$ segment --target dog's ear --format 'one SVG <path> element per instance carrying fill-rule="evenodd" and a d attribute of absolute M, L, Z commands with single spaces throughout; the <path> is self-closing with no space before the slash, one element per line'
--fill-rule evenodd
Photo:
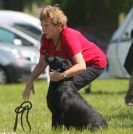
<path fill-rule="evenodd" d="M 70 61 L 65 59 L 64 61 L 63 59 L 63 67 L 65 70 L 69 69 L 72 65 Z"/>
<path fill-rule="evenodd" d="M 48 64 L 52 62 L 53 62 L 54 58 L 54 57 L 47 55 L 45 55 L 45 60 L 47 63 Z"/>

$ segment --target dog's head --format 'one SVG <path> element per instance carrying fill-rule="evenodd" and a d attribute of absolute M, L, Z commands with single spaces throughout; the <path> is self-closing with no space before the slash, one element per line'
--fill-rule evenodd
<path fill-rule="evenodd" d="M 61 57 L 55 56 L 55 57 L 47 55 L 45 57 L 45 61 L 46 61 L 50 68 L 50 71 L 55 71 L 62 72 L 66 70 L 72 66 L 72 65 L 70 61 Z"/>

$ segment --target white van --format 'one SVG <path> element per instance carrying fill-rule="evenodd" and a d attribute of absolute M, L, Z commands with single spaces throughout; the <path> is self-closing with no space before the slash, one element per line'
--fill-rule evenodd
<path fill-rule="evenodd" d="M 133 41 L 133 36 L 132 38 L 131 33 L 133 30 L 133 6 L 127 15 L 122 25 L 116 30 L 111 39 L 108 49 L 107 54 L 109 65 L 109 69 L 112 76 L 120 78 L 128 78 L 130 77 L 128 73 L 124 67 L 124 63 L 130 46 Z"/>

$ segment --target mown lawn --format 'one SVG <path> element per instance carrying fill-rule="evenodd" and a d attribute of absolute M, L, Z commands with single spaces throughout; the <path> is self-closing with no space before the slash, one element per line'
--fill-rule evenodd
<path fill-rule="evenodd" d="M 124 102 L 124 98 L 127 90 L 128 84 L 128 80 L 122 79 L 96 79 L 92 84 L 92 93 L 90 94 L 85 94 L 83 89 L 82 88 L 80 92 L 82 96 L 106 118 L 108 122 L 108 128 L 94 132 L 90 132 L 89 130 L 85 130 L 81 132 L 72 129 L 68 131 L 65 129 L 52 130 L 50 124 L 51 126 L 51 114 L 47 107 L 46 100 L 47 89 L 47 85 L 45 81 L 41 80 L 35 82 L 36 95 L 32 95 L 30 99 L 33 105 L 33 107 L 30 112 L 29 114 L 29 118 L 31 125 L 32 129 L 31 134 L 87 134 L 91 133 L 98 134 L 132 134 L 133 132 L 133 108 L 131 107 L 127 107 Z M 12 132 L 13 130 L 15 115 L 14 109 L 18 106 L 23 102 L 22 95 L 21 95 L 23 90 L 25 86 L 25 83 L 17 83 L 19 84 L 14 84 L 0 85 L 0 133 L 5 132 Z M 20 126 L 20 122 L 17 130 L 17 134 L 25 134 Z"/>

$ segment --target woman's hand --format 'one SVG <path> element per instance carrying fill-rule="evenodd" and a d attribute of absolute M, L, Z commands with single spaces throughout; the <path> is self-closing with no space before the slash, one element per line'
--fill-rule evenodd
<path fill-rule="evenodd" d="M 24 100 L 28 100 L 30 96 L 32 90 L 33 95 L 34 94 L 35 94 L 33 81 L 32 80 L 28 80 L 26 86 L 26 87 L 22 95 Z"/>
<path fill-rule="evenodd" d="M 58 81 L 64 79 L 63 75 L 62 74 L 62 73 L 54 71 L 55 72 L 51 72 L 49 73 L 50 77 L 50 80 L 53 81 Z"/>

